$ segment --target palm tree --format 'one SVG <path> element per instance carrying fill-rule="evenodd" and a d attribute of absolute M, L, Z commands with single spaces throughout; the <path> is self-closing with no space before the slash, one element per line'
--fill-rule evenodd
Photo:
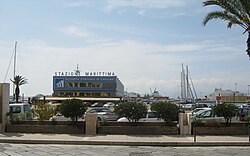
<path fill-rule="evenodd" d="M 20 92 L 20 88 L 18 88 L 22 85 L 26 84 L 27 83 L 27 79 L 26 78 L 19 75 L 16 75 L 13 80 L 10 79 L 16 87 L 15 90 L 15 99 L 17 104 L 18 101 Z"/>
<path fill-rule="evenodd" d="M 237 25 L 244 29 L 244 33 L 248 32 L 247 46 L 247 50 L 246 51 L 250 58 L 250 0 L 207 0 L 203 2 L 203 5 L 204 7 L 214 5 L 214 6 L 218 6 L 223 10 L 219 11 L 213 11 L 207 14 L 203 21 L 203 25 L 205 26 L 208 22 L 209 21 L 213 19 L 220 19 L 228 22 L 227 27 L 230 28 L 234 25 Z"/>

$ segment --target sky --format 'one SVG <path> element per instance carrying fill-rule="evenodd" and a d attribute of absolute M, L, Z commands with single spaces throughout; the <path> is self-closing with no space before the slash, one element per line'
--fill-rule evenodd
<path fill-rule="evenodd" d="M 158 90 L 161 95 L 176 98 L 180 95 L 181 73 L 181 64 L 187 65 L 198 97 L 202 97 L 211 93 L 217 88 L 236 90 L 244 93 L 248 93 L 250 82 L 250 60 L 245 51 L 247 35 L 243 34 L 244 30 L 237 26 L 227 29 L 227 22 L 216 20 L 209 22 L 206 27 L 202 25 L 202 21 L 208 12 L 220 9 L 216 7 L 202 7 L 202 0 L 76 0 L 0 0 L 0 83 L 10 83 L 13 76 L 13 62 L 12 58 L 15 42 L 17 42 L 17 57 L 16 74 L 26 77 L 28 83 L 20 87 L 22 95 L 31 96 L 38 94 L 51 95 L 53 91 L 52 81 L 56 71 L 74 71 L 78 63 L 80 71 L 111 71 L 115 73 L 124 85 L 125 91 L 143 94 L 150 94 L 152 90 Z"/>

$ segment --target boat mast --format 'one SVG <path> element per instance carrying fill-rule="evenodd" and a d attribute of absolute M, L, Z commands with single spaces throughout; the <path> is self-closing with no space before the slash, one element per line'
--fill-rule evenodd
<path fill-rule="evenodd" d="M 188 71 L 188 67 L 186 64 L 186 92 L 187 96 L 186 94 L 187 99 L 190 99 L 190 88 L 189 90 L 190 86 L 189 88 L 189 82 Z"/>
<path fill-rule="evenodd" d="M 13 80 L 14 81 L 16 74 L 16 54 L 17 46 L 17 42 L 15 42 L 15 46 L 14 55 L 14 67 Z M 15 100 L 15 85 L 13 82 L 13 100 Z"/>
<path fill-rule="evenodd" d="M 186 100 L 187 99 L 187 95 L 186 92 L 187 94 L 186 87 L 186 81 L 184 67 L 182 62 L 181 80 L 181 98 L 182 100 Z"/>

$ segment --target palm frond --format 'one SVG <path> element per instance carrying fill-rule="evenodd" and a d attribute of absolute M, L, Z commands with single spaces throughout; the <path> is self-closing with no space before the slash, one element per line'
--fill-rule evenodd
<path fill-rule="evenodd" d="M 249 22 L 250 16 L 250 1 L 248 0 L 239 0 L 242 5 L 242 10 L 246 13 L 246 17 L 248 20 Z"/>
<path fill-rule="evenodd" d="M 208 13 L 206 17 L 204 18 L 203 23 L 204 27 L 210 20 L 216 19 L 220 19 L 226 21 L 228 21 L 230 23 L 232 23 L 228 25 L 229 27 L 229 29 L 232 25 L 237 24 L 241 26 L 244 26 L 244 24 L 236 18 L 233 16 L 228 14 L 223 11 L 216 11 Z"/>
<path fill-rule="evenodd" d="M 214 18 L 219 18 L 223 20 L 227 20 L 233 24 L 231 25 L 230 23 L 229 26 L 230 27 L 234 24 L 239 24 L 243 29 L 247 29 L 249 25 L 247 21 L 246 23 L 243 19 L 247 18 L 248 20 L 248 15 L 244 9 L 243 4 L 240 2 L 245 0 L 209 0 L 204 2 L 203 1 L 203 6 L 215 5 L 220 7 L 225 10 L 223 15 L 222 10 L 219 16 L 214 15 L 210 15 Z M 203 21 L 204 26 L 210 20 L 207 14 L 207 16 Z M 220 12 L 218 11 L 213 11 L 216 12 Z M 245 2 L 248 3 L 250 2 Z M 229 17 L 231 18 L 226 18 Z"/>

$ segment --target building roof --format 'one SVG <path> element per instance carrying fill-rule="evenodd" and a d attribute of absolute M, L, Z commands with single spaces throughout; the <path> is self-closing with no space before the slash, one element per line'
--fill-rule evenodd
<path fill-rule="evenodd" d="M 122 99 L 120 98 L 103 98 L 87 97 L 57 97 L 47 96 L 46 95 L 45 100 L 53 101 L 51 100 L 56 100 L 60 101 L 70 99 L 79 99 L 85 101 L 119 101 Z M 39 100 L 44 100 L 44 97 L 40 97 L 42 98 L 39 98 Z"/>

